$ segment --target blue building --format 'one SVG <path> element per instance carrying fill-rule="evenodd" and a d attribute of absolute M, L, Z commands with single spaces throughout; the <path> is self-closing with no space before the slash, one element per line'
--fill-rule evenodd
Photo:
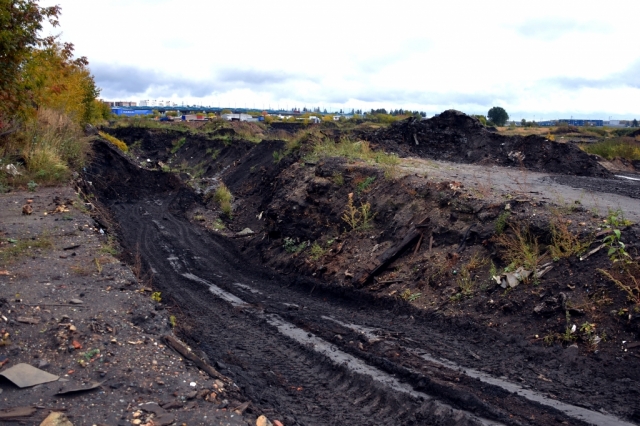
<path fill-rule="evenodd" d="M 596 119 L 560 119 L 558 120 L 541 121 L 536 124 L 543 127 L 554 126 L 565 124 L 572 126 L 579 126 L 577 127 L 586 126 L 591 126 L 600 127 L 604 126 L 604 121 Z"/>
<path fill-rule="evenodd" d="M 152 110 L 137 110 L 128 109 L 121 107 L 114 107 L 110 109 L 112 113 L 119 116 L 132 116 L 145 115 L 149 115 L 153 114 Z"/>

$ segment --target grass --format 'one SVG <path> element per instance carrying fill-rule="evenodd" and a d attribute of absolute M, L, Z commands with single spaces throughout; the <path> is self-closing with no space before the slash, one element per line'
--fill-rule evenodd
<path fill-rule="evenodd" d="M 353 193 L 349 193 L 347 204 L 341 218 L 344 222 L 348 224 L 351 230 L 362 230 L 371 228 L 371 223 L 376 214 L 372 214 L 370 203 L 361 203 L 360 207 L 356 207 L 353 201 Z"/>
<path fill-rule="evenodd" d="M 319 260 L 325 253 L 326 249 L 321 246 L 318 242 L 314 242 L 310 250 L 310 258 L 315 261 Z"/>
<path fill-rule="evenodd" d="M 117 138 L 107 133 L 100 131 L 99 134 L 100 136 L 115 146 L 119 149 L 124 152 L 128 152 L 129 149 L 125 142 L 124 142 Z"/>
<path fill-rule="evenodd" d="M 560 217 L 556 217 L 550 224 L 551 238 L 551 243 L 549 246 L 549 252 L 553 259 L 557 260 L 562 258 L 566 258 L 572 255 L 578 255 L 585 251 L 590 245 L 591 241 L 584 242 L 579 239 L 577 235 L 573 234 L 568 227 L 568 222 Z"/>
<path fill-rule="evenodd" d="M 44 233 L 35 239 L 10 240 L 16 242 L 11 242 L 3 243 L 0 249 L 0 260 L 4 266 L 5 265 L 19 258 L 32 255 L 33 250 L 38 249 L 48 249 L 53 248 L 53 243 L 49 234 Z"/>
<path fill-rule="evenodd" d="M 232 209 L 231 202 L 233 197 L 227 186 L 222 182 L 218 187 L 214 193 L 213 198 L 215 202 L 219 205 L 222 211 L 227 217 L 231 218 L 232 214 Z"/>
<path fill-rule="evenodd" d="M 181 137 L 181 138 L 173 142 L 173 146 L 171 150 L 171 154 L 175 154 L 186 142 L 186 137 Z"/>
<path fill-rule="evenodd" d="M 379 164 L 388 167 L 396 167 L 399 163 L 399 158 L 394 154 L 390 154 L 380 151 L 375 151 L 371 149 L 369 142 L 365 141 L 354 141 L 346 137 L 341 139 L 337 143 L 328 138 L 324 138 L 316 142 L 313 147 L 313 155 L 320 157 L 341 157 L 349 159 L 360 159 L 372 164 Z"/>
<path fill-rule="evenodd" d="M 514 270 L 521 266 L 530 271 L 535 271 L 542 260 L 540 248 L 537 238 L 530 231 L 528 225 L 509 224 L 510 231 L 494 237 L 494 241 L 498 245 L 500 257 Z"/>
<path fill-rule="evenodd" d="M 608 160 L 612 160 L 615 158 L 623 158 L 629 160 L 640 160 L 640 142 L 637 141 L 631 138 L 620 138 L 587 145 L 586 144 L 580 145 L 580 148 L 587 153 L 598 155 Z"/>

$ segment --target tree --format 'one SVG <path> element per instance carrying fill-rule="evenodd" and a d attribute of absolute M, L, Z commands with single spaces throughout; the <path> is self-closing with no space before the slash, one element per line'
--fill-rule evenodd
<path fill-rule="evenodd" d="M 494 123 L 498 126 L 503 126 L 509 118 L 509 116 L 505 110 L 501 107 L 493 106 L 488 112 L 487 117 Z"/>
<path fill-rule="evenodd" d="M 632 122 L 632 127 L 637 127 L 639 126 L 637 118 L 636 120 L 635 118 Z"/>
<path fill-rule="evenodd" d="M 21 110 L 21 106 L 27 102 L 29 96 L 20 88 L 22 69 L 32 50 L 38 47 L 46 47 L 51 45 L 56 41 L 54 37 L 41 38 L 38 33 L 42 28 L 42 22 L 48 20 L 53 27 L 58 26 L 59 6 L 47 7 L 40 7 L 37 0 L 0 0 L 0 65 L 0 116 L 0 129 L 4 126 L 10 116 Z"/>

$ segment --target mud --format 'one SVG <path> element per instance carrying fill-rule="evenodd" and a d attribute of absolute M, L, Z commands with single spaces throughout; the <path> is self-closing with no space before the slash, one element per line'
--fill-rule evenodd
<path fill-rule="evenodd" d="M 611 173 L 598 163 L 597 158 L 585 153 L 573 144 L 554 142 L 540 136 L 504 136 L 487 129 L 476 119 L 454 110 L 448 110 L 438 116 L 425 120 L 410 119 L 395 123 L 388 128 L 363 136 L 385 150 L 396 152 L 403 156 L 414 156 L 455 162 L 516 167 L 523 167 L 529 170 L 571 175 L 584 176 L 612 177 Z"/>
<path fill-rule="evenodd" d="M 181 148 L 171 153 L 177 134 L 131 129 L 121 130 L 120 137 L 141 141 L 132 161 L 100 141 L 86 176 L 92 191 L 110 211 L 120 240 L 131 253 L 140 253 L 153 275 L 153 286 L 179 315 L 182 336 L 225 370 L 262 412 L 275 412 L 288 424 L 468 424 L 494 422 L 505 424 L 629 424 L 640 420 L 636 404 L 640 368 L 638 346 L 626 346 L 638 340 L 638 320 L 624 293 L 593 271 L 611 266 L 604 249 L 582 262 L 573 257 L 559 260 L 544 280 L 505 291 L 488 280 L 488 263 L 476 271 L 473 294 L 454 298 L 460 292 L 458 273 L 476 255 L 490 258 L 504 268 L 492 239 L 497 218 L 508 208 L 511 224 L 526 221 L 545 247 L 550 241 L 549 221 L 554 220 L 550 203 L 524 191 L 507 193 L 455 181 L 424 178 L 431 173 L 402 166 L 394 179 L 385 178 L 383 171 L 364 163 L 329 158 L 312 163 L 291 155 L 277 162 L 272 154 L 284 147 L 279 141 L 225 143 L 211 139 L 190 136 Z M 433 225 L 433 248 L 426 242 L 403 252 L 389 268 L 360 290 L 353 286 L 353 277 L 370 267 L 376 255 L 402 239 L 411 226 L 427 216 Z M 426 398 L 399 391 L 366 373 L 337 364 L 316 347 L 321 341 L 384 375 L 391 375 Z M 545 345 L 543 337 L 562 335 L 569 321 L 578 324 L 594 322 L 599 333 L 606 331 L 608 338 L 593 351 L 583 335 L 568 343 L 553 341 Z M 349 231 L 341 218 L 350 192 L 358 205 L 368 202 L 376 214 L 371 230 Z M 561 213 L 564 221 L 570 220 L 571 230 L 584 237 L 594 234 L 603 220 L 576 204 Z M 225 218 L 206 194 L 222 180 L 234 194 L 234 219 Z M 147 160 L 187 164 L 182 180 L 147 165 Z M 312 335 L 302 343 L 282 333 L 275 317 Z M 638 257 L 638 227 L 622 230 L 630 254 Z M 574 174 L 607 175 L 587 160 Z M 250 227 L 255 234 L 239 238 L 234 232 Z M 464 125 L 443 132 L 464 136 Z M 312 257 L 311 243 L 318 243 L 323 253 Z M 572 310 L 563 309 L 562 294 L 569 298 Z M 533 154 L 528 167 L 543 167 Z M 192 180 L 194 166 L 204 171 Z M 220 149 L 215 159 L 207 150 Z M 466 249 L 458 250 L 464 235 Z M 222 220 L 225 230 L 213 226 Z"/>

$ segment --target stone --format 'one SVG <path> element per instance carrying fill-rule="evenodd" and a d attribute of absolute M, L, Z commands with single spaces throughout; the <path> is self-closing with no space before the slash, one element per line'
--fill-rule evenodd
<path fill-rule="evenodd" d="M 269 420 L 266 416 L 262 415 L 256 420 L 256 426 L 273 426 L 273 423 L 269 421 Z"/>
<path fill-rule="evenodd" d="M 74 426 L 69 420 L 63 413 L 57 412 L 51 412 L 44 420 L 39 426 Z"/>

